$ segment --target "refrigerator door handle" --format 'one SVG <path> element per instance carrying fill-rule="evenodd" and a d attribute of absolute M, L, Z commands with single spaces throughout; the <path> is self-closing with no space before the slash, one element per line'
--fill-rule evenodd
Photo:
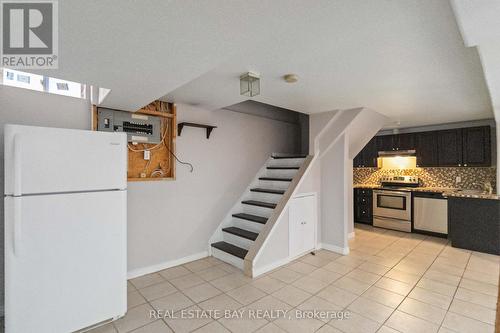
<path fill-rule="evenodd" d="M 13 196 L 20 196 L 22 193 L 22 185 L 21 187 L 22 179 L 22 148 L 21 135 L 17 133 L 14 137 L 14 154 L 13 158 L 14 166 L 13 171 L 14 175 L 13 180 Z"/>
<path fill-rule="evenodd" d="M 18 257 L 20 256 L 21 236 L 22 231 L 21 227 L 22 215 L 21 198 L 13 198 L 14 205 L 13 234 L 13 251 L 14 255 Z"/>

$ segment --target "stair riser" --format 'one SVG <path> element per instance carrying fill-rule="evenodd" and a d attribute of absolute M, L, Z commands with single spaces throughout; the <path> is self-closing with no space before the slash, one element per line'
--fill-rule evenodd
<path fill-rule="evenodd" d="M 273 209 L 266 208 L 257 206 L 249 205 L 242 205 L 243 209 L 243 213 L 245 213 L 259 216 L 266 217 L 270 217 L 273 211 Z"/>
<path fill-rule="evenodd" d="M 267 202 L 278 203 L 279 201 L 282 197 L 282 195 L 273 194 L 258 192 L 250 192 L 250 194 L 248 198 L 249 200 L 253 200 Z"/>
<path fill-rule="evenodd" d="M 297 172 L 298 171 L 294 169 L 288 170 L 272 170 L 266 169 L 266 173 L 265 171 L 266 177 L 289 178 L 293 178 L 294 176 Z"/>
<path fill-rule="evenodd" d="M 289 181 L 275 181 L 263 180 L 259 180 L 259 187 L 262 188 L 276 189 L 285 190 L 289 187 L 290 183 Z"/>
<path fill-rule="evenodd" d="M 220 250 L 213 247 L 212 248 L 212 256 L 216 258 L 232 265 L 242 270 L 243 270 L 244 266 L 243 259 L 241 259 L 225 252 Z"/>
<path fill-rule="evenodd" d="M 267 166 L 301 166 L 305 159 L 301 158 L 296 158 L 294 159 L 271 159 L 268 164 Z"/>
<path fill-rule="evenodd" d="M 230 233 L 224 232 L 223 233 L 223 240 L 226 242 L 237 246 L 249 250 L 253 243 L 253 241 Z"/>
<path fill-rule="evenodd" d="M 264 225 L 264 224 L 254 222 L 246 220 L 235 218 L 233 218 L 232 225 L 233 226 L 243 229 L 258 233 L 263 229 Z"/>

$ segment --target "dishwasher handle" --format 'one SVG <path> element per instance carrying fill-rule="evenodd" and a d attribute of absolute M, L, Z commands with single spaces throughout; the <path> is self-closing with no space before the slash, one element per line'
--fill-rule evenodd
<path fill-rule="evenodd" d="M 417 192 L 417 191 L 413 193 L 414 197 L 428 198 L 435 199 L 445 199 L 447 198 L 443 196 L 443 193 L 439 192 Z"/>

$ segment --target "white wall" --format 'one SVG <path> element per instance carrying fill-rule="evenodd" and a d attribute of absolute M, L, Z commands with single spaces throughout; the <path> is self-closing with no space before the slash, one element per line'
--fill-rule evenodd
<path fill-rule="evenodd" d="M 4 150 L 3 133 L 4 125 L 8 123 L 65 128 L 86 129 L 90 129 L 90 106 L 88 101 L 74 98 L 48 94 L 16 88 L 8 87 L 0 85 L 0 188 L 3 197 L 4 191 L 3 154 Z M 1 198 L 0 203 L 0 219 L 2 227 L 0 229 L 0 311 L 3 316 L 4 292 L 4 259 L 3 198 Z"/>
<path fill-rule="evenodd" d="M 203 129 L 184 128 L 182 136 L 177 139 L 177 157 L 193 163 L 195 169 L 191 174 L 186 167 L 177 163 L 177 181 L 129 183 L 128 210 L 128 259 L 129 271 L 139 272 L 150 266 L 159 265 L 207 250 L 208 239 L 225 214 L 272 152 L 295 152 L 298 126 L 282 122 L 229 111 L 208 111 L 187 106 L 178 105 L 178 121 L 191 121 L 218 125 L 208 141 Z M 90 104 L 84 100 L 8 87 L 0 86 L 0 185 L 3 194 L 3 125 L 7 123 L 79 129 L 90 129 Z M 0 267 L 0 282 L 2 286 L 0 296 L 0 305 L 3 305 L 3 228 L 0 228 L 0 255 L 2 263 Z M 0 203 L 0 217 L 3 222 L 3 199 Z"/>

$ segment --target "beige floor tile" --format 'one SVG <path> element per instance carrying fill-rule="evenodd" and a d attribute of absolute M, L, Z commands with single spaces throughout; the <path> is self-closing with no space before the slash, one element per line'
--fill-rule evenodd
<path fill-rule="evenodd" d="M 500 264 L 497 260 L 493 260 L 482 257 L 480 257 L 476 255 L 472 255 L 468 263 L 467 268 L 474 271 L 483 272 L 488 274 L 492 274 L 497 275 L 500 273 Z"/>
<path fill-rule="evenodd" d="M 452 298 L 448 296 L 443 295 L 424 289 L 417 287 L 416 286 L 408 296 L 409 297 L 434 306 L 447 310 L 451 302 Z"/>
<path fill-rule="evenodd" d="M 351 303 L 358 297 L 358 295 L 342 289 L 338 288 L 334 286 L 328 286 L 317 294 L 317 296 L 337 305 L 344 307 L 348 306 Z"/>
<path fill-rule="evenodd" d="M 257 279 L 251 282 L 251 285 L 269 294 L 280 289 L 286 285 L 284 282 L 270 277 L 269 276 L 265 276 Z"/>
<path fill-rule="evenodd" d="M 462 259 L 453 258 L 447 257 L 443 257 L 441 256 L 437 258 L 435 262 L 438 264 L 443 264 L 447 265 L 454 266 L 461 269 L 465 269 L 465 268 L 467 264 L 468 260 Z"/>
<path fill-rule="evenodd" d="M 225 292 L 242 286 L 246 284 L 247 283 L 242 277 L 239 273 L 232 273 L 232 274 L 224 276 L 220 278 L 211 281 L 209 282 L 217 288 Z"/>
<path fill-rule="evenodd" d="M 208 316 L 208 313 L 202 311 L 198 306 L 195 305 L 188 308 L 178 311 L 180 312 L 175 313 L 173 318 L 165 318 L 165 321 L 169 327 L 173 329 L 177 333 L 185 333 L 190 332 L 208 324 L 214 320 Z"/>
<path fill-rule="evenodd" d="M 422 319 L 433 323 L 437 325 L 440 325 L 446 314 L 446 310 L 436 307 L 426 303 L 421 302 L 417 300 L 409 298 L 407 298 L 399 305 L 398 310 Z"/>
<path fill-rule="evenodd" d="M 361 264 L 365 262 L 365 260 L 353 257 L 354 256 L 343 256 L 339 258 L 338 258 L 335 260 L 333 262 L 344 265 L 349 266 L 353 268 L 360 266 Z"/>
<path fill-rule="evenodd" d="M 160 283 L 165 281 L 165 280 L 161 275 L 157 273 L 153 273 L 132 279 L 130 281 L 136 289 L 140 289 L 156 284 Z"/>
<path fill-rule="evenodd" d="M 150 317 L 150 312 L 154 309 L 148 304 L 144 304 L 131 309 L 130 309 L 124 317 L 114 322 L 114 324 L 117 329 L 119 333 L 129 332 L 133 330 L 143 326 L 156 320 L 156 318 Z"/>
<path fill-rule="evenodd" d="M 243 286 L 229 291 L 226 293 L 237 301 L 242 304 L 247 305 L 267 295 L 265 293 L 249 284 Z"/>
<path fill-rule="evenodd" d="M 116 333 L 117 331 L 113 325 L 113 324 L 110 323 L 91 330 L 86 332 L 87 333 Z M 2 324 L 1 329 L 5 328 L 3 326 L 3 322 L 0 323 Z"/>
<path fill-rule="evenodd" d="M 184 267 L 193 272 L 198 272 L 214 265 L 211 261 L 204 258 L 205 259 L 202 259 L 190 262 L 183 265 Z"/>
<path fill-rule="evenodd" d="M 470 333 L 472 332 L 477 333 L 493 333 L 495 330 L 494 326 L 484 323 L 480 321 L 457 314 L 449 311 L 446 315 L 442 325 L 444 327 L 460 333 Z"/>
<path fill-rule="evenodd" d="M 280 310 L 287 311 L 293 308 L 292 307 L 286 303 L 270 295 L 266 296 L 253 303 L 247 306 L 248 309 L 257 310 L 278 311 Z"/>
<path fill-rule="evenodd" d="M 479 305 L 463 301 L 459 299 L 454 299 L 450 306 L 449 311 L 477 320 L 493 325 L 495 324 L 496 311 Z"/>
<path fill-rule="evenodd" d="M 216 266 L 213 266 L 206 269 L 197 272 L 196 274 L 206 281 L 211 281 L 213 280 L 224 276 L 230 274 L 224 270 Z"/>
<path fill-rule="evenodd" d="M 459 283 L 462 277 L 458 276 L 449 274 L 438 271 L 432 270 L 431 269 L 427 271 L 426 272 L 423 277 L 429 279 L 448 284 L 454 286 L 458 286 Z"/>
<path fill-rule="evenodd" d="M 204 283 L 199 285 L 183 290 L 183 293 L 196 303 L 197 303 L 201 302 L 218 295 L 222 293 L 222 291 L 216 288 L 209 283 Z"/>
<path fill-rule="evenodd" d="M 459 286 L 463 288 L 482 293 L 488 295 L 497 297 L 498 293 L 498 287 L 494 285 L 464 278 L 460 281 L 460 282 Z"/>
<path fill-rule="evenodd" d="M 287 268 L 281 268 L 269 274 L 271 278 L 277 279 L 288 284 L 292 283 L 297 280 L 304 275 L 302 274 L 294 271 Z"/>
<path fill-rule="evenodd" d="M 343 332 L 327 324 L 323 326 L 315 333 L 343 333 Z"/>
<path fill-rule="evenodd" d="M 419 275 L 419 276 L 423 275 L 426 270 L 427 270 L 428 266 L 424 264 L 420 264 L 416 262 L 404 259 L 401 262 L 394 266 L 394 269 L 415 275 Z"/>
<path fill-rule="evenodd" d="M 352 271 L 346 275 L 347 277 L 369 284 L 374 284 L 377 280 L 381 278 L 381 275 L 376 274 L 368 272 L 359 268 L 357 268 Z"/>
<path fill-rule="evenodd" d="M 380 327 L 378 331 L 376 332 L 379 333 L 400 333 L 400 332 L 394 329 L 384 325 L 385 326 Z"/>
<path fill-rule="evenodd" d="M 319 329 L 320 327 L 324 325 L 324 322 L 316 319 L 302 318 L 299 317 L 298 319 L 296 315 L 291 315 L 291 319 L 285 318 L 279 318 L 272 322 L 289 333 L 312 333 Z"/>
<path fill-rule="evenodd" d="M 174 279 L 183 276 L 190 274 L 191 272 L 183 266 L 175 266 L 158 272 L 162 277 L 168 280 Z"/>
<path fill-rule="evenodd" d="M 385 277 L 405 283 L 412 286 L 416 284 L 421 277 L 420 275 L 417 275 L 397 270 L 398 269 L 391 269 L 390 271 L 385 274 Z"/>
<path fill-rule="evenodd" d="M 194 304 L 189 298 L 180 292 L 176 292 L 172 294 L 164 297 L 163 297 L 151 302 L 151 305 L 157 310 L 176 312 L 180 310 L 188 307 Z"/>
<path fill-rule="evenodd" d="M 399 256 L 395 257 L 389 257 L 383 256 L 379 254 L 380 255 L 375 256 L 371 256 L 366 258 L 366 261 L 372 263 L 385 266 L 389 268 L 391 268 L 398 263 L 401 258 Z"/>
<path fill-rule="evenodd" d="M 128 309 L 130 309 L 138 305 L 140 305 L 146 303 L 146 299 L 137 291 L 133 291 L 133 292 L 128 293 L 127 298 L 127 305 Z"/>
<path fill-rule="evenodd" d="M 383 305 L 367 298 L 361 297 L 354 301 L 351 305 L 349 305 L 348 309 L 361 315 L 377 322 L 382 323 L 391 315 L 394 309 Z"/>
<path fill-rule="evenodd" d="M 462 276 L 464 271 L 465 270 L 451 265 L 441 264 L 435 262 L 430 266 L 429 270 L 438 271 L 449 274 L 457 276 Z"/>
<path fill-rule="evenodd" d="M 142 327 L 130 333 L 173 333 L 173 331 L 166 325 L 164 321 L 160 320 L 157 320 L 157 321 Z"/>
<path fill-rule="evenodd" d="M 316 252 L 316 256 L 324 258 L 330 260 L 334 260 L 340 257 L 341 256 L 340 254 L 327 250 L 323 249 Z"/>
<path fill-rule="evenodd" d="M 354 267 L 346 265 L 340 264 L 335 261 L 332 262 L 324 266 L 323 269 L 340 274 L 340 275 L 344 275 L 353 270 L 355 268 Z"/>
<path fill-rule="evenodd" d="M 296 306 L 303 302 L 312 295 L 300 289 L 293 286 L 289 285 L 273 293 L 272 296 L 292 306 Z"/>
<path fill-rule="evenodd" d="M 334 318 L 334 312 L 342 311 L 343 307 L 342 306 L 331 303 L 317 296 L 313 296 L 297 306 L 296 310 L 307 311 L 321 311 L 324 315 L 319 318 L 315 318 L 322 321 L 327 322 Z"/>
<path fill-rule="evenodd" d="M 369 319 L 362 316 L 356 313 L 352 312 L 349 317 L 342 320 L 334 319 L 328 324 L 344 332 L 349 333 L 369 333 L 376 332 L 381 325 L 381 324 Z"/>
<path fill-rule="evenodd" d="M 446 284 L 433 280 L 425 278 L 422 278 L 417 284 L 418 287 L 425 289 L 444 295 L 448 296 L 453 297 L 457 288 L 456 286 L 451 286 L 453 285 Z"/>
<path fill-rule="evenodd" d="M 342 289 L 346 290 L 355 294 L 360 295 L 365 292 L 369 287 L 370 289 L 371 284 L 365 283 L 351 278 L 346 276 L 343 277 L 335 281 L 332 285 Z"/>
<path fill-rule="evenodd" d="M 411 291 L 412 287 L 413 286 L 402 282 L 391 279 L 389 278 L 383 277 L 375 283 L 375 286 L 382 288 L 401 295 L 405 296 Z"/>
<path fill-rule="evenodd" d="M 383 275 L 387 273 L 390 269 L 389 267 L 370 262 L 366 262 L 362 264 L 358 267 L 358 268 L 364 271 L 365 271 L 379 275 Z"/>
<path fill-rule="evenodd" d="M 299 273 L 306 274 L 310 273 L 315 270 L 317 269 L 317 267 L 313 265 L 308 264 L 304 262 L 298 261 L 295 262 L 290 264 L 291 265 L 286 266 L 287 268 Z"/>
<path fill-rule="evenodd" d="M 127 292 L 129 293 L 137 290 L 137 288 L 135 288 L 135 286 L 129 281 L 131 280 L 127 281 Z"/>
<path fill-rule="evenodd" d="M 192 332 L 197 333 L 232 333 L 219 323 L 215 321 L 214 321 Z"/>
<path fill-rule="evenodd" d="M 439 325 L 434 324 L 425 320 L 421 319 L 403 312 L 396 310 L 387 321 L 385 325 L 404 333 L 434 333 L 438 331 Z"/>
<path fill-rule="evenodd" d="M 182 290 L 196 286 L 205 282 L 202 278 L 197 275 L 193 273 L 187 275 L 170 280 L 171 283 L 176 287 Z"/>
<path fill-rule="evenodd" d="M 498 286 L 499 281 L 498 280 L 498 274 L 494 274 L 476 271 L 469 270 L 465 270 L 463 277 L 468 279 L 477 281 Z"/>
<path fill-rule="evenodd" d="M 326 265 L 332 261 L 330 260 L 319 256 L 311 255 L 307 255 L 299 259 L 301 261 L 308 264 L 318 267 L 322 267 Z"/>
<path fill-rule="evenodd" d="M 455 298 L 492 309 L 496 309 L 497 297 L 484 294 L 463 288 L 459 287 L 455 295 Z"/>
<path fill-rule="evenodd" d="M 231 265 L 224 262 L 220 264 L 217 264 L 217 267 L 229 273 L 233 273 L 241 271 L 240 270 L 234 266 Z"/>
<path fill-rule="evenodd" d="M 272 323 L 270 323 L 266 325 L 257 330 L 255 333 L 287 333 L 284 330 Z"/>
<path fill-rule="evenodd" d="M 374 286 L 366 291 L 362 296 L 370 299 L 381 304 L 385 305 L 394 309 L 402 302 L 405 296 Z"/>
<path fill-rule="evenodd" d="M 292 285 L 303 290 L 311 294 L 314 294 L 318 292 L 322 289 L 329 285 L 328 284 L 328 283 L 312 278 L 308 276 L 306 276 L 296 280 Z"/>
<path fill-rule="evenodd" d="M 226 318 L 221 318 L 219 321 L 221 324 L 232 332 L 236 332 L 247 333 L 253 332 L 269 323 L 266 319 L 258 319 L 249 317 L 249 312 L 245 309 L 241 309 L 242 317 Z"/>
<path fill-rule="evenodd" d="M 145 288 L 139 289 L 139 291 L 144 298 L 149 301 L 151 301 L 168 295 L 177 292 L 177 289 L 170 283 L 166 281 Z"/>
<path fill-rule="evenodd" d="M 224 314 L 222 313 L 226 310 L 236 310 L 244 306 L 226 294 L 222 294 L 217 296 L 216 296 L 198 304 L 198 306 L 205 310 L 210 311 L 214 314 L 214 319 L 220 319 Z"/>
<path fill-rule="evenodd" d="M 321 268 L 320 268 L 307 275 L 309 276 L 308 277 L 325 282 L 329 284 L 333 282 L 342 277 L 343 276 L 338 273 L 329 271 L 325 269 Z"/>

